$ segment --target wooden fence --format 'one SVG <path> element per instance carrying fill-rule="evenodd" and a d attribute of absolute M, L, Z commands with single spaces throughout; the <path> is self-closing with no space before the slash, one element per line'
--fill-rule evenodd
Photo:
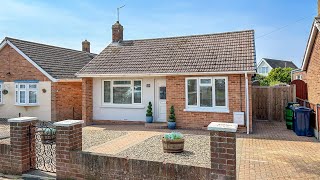
<path fill-rule="evenodd" d="M 286 108 L 288 102 L 295 102 L 296 100 L 296 88 L 295 84 L 290 86 L 279 86 L 267 87 L 253 86 L 252 89 L 252 103 L 253 119 L 256 120 L 267 120 L 284 121 L 284 114 L 285 106 Z"/>

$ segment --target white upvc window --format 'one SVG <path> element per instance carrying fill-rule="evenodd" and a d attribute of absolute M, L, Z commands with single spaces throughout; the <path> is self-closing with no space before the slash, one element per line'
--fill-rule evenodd
<path fill-rule="evenodd" d="M 119 105 L 124 104 L 128 105 L 133 104 L 142 104 L 142 80 L 103 80 L 102 83 L 102 94 L 103 100 L 102 104 L 108 105 L 109 104 L 115 104 Z"/>
<path fill-rule="evenodd" d="M 3 89 L 3 84 L 4 83 L 0 82 L 0 104 L 3 104 L 3 91 L 2 93 Z"/>
<path fill-rule="evenodd" d="M 268 67 L 261 67 L 259 68 L 260 72 L 259 73 L 267 74 L 269 69 Z"/>
<path fill-rule="evenodd" d="M 297 75 L 296 78 L 298 80 L 302 80 L 302 75 Z"/>
<path fill-rule="evenodd" d="M 186 107 L 185 111 L 193 111 L 216 112 L 228 112 L 228 77 L 193 77 L 191 78 L 186 78 L 185 86 L 186 92 Z"/>
<path fill-rule="evenodd" d="M 33 105 L 37 105 L 38 103 L 38 84 L 36 83 L 15 83 L 15 101 L 16 105 L 27 105 L 25 106 Z"/>

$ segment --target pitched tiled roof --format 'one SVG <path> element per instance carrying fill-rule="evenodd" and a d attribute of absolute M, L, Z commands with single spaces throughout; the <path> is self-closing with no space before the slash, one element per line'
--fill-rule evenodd
<path fill-rule="evenodd" d="M 185 73 L 208 72 L 243 71 L 255 71 L 255 54 L 254 31 L 250 30 L 247 31 L 234 32 L 215 34 L 199 35 L 178 37 L 138 40 L 130 40 L 119 43 L 112 43 L 108 46 L 79 72 L 78 75 L 111 74 L 170 73 Z"/>
<path fill-rule="evenodd" d="M 45 71 L 49 74 L 56 79 L 69 79 L 76 78 L 75 74 L 93 58 L 96 54 L 89 53 L 82 51 L 75 50 L 59 47 L 42 44 L 6 37 L 5 40 L 8 40 L 15 46 L 32 60 Z"/>
<path fill-rule="evenodd" d="M 282 68 L 289 67 L 294 69 L 298 69 L 298 68 L 292 61 L 280 60 L 266 58 L 262 58 L 273 68 L 280 68 L 278 67 Z"/>

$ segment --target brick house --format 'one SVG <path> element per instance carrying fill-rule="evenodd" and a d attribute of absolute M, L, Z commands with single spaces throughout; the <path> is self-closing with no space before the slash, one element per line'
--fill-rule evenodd
<path fill-rule="evenodd" d="M 315 136 L 319 138 L 320 130 L 320 126 L 319 119 L 320 121 L 320 116 L 318 111 L 320 110 L 320 85 L 319 87 L 320 81 L 320 4 L 318 1 L 318 9 L 319 15 L 314 20 L 309 38 L 304 56 L 301 70 L 305 73 L 305 78 L 307 83 L 308 101 L 310 103 L 310 107 L 314 109 L 316 113 L 317 114 L 315 122 L 318 122 L 318 124 L 315 128 Z"/>
<path fill-rule="evenodd" d="M 152 102 L 154 122 L 166 122 L 169 114 L 169 109 L 173 105 L 175 109 L 177 126 L 181 128 L 189 128 L 200 129 L 207 126 L 211 121 L 230 122 L 237 121 L 241 124 L 251 123 L 252 119 L 251 96 L 251 78 L 255 71 L 255 47 L 254 30 L 213 34 L 138 40 L 123 40 L 123 26 L 117 21 L 112 27 L 112 42 L 98 55 L 76 74 L 83 79 L 83 119 L 87 124 L 96 123 L 118 123 L 129 122 L 133 123 L 144 122 L 148 102 Z"/>
<path fill-rule="evenodd" d="M 94 57 L 90 52 L 90 44 L 87 40 L 83 42 L 83 51 L 80 51 L 31 42 L 6 37 L 0 45 L 0 118 L 10 118 L 22 116 L 33 116 L 37 117 L 41 120 L 50 120 L 57 121 L 67 119 L 81 119 L 82 111 L 81 97 L 82 93 L 82 80 L 73 75 L 78 71 Z"/>
<path fill-rule="evenodd" d="M 294 80 L 302 80 L 306 82 L 307 82 L 306 73 L 306 72 L 300 69 L 295 69 L 291 71 L 291 78 L 292 82 Z"/>

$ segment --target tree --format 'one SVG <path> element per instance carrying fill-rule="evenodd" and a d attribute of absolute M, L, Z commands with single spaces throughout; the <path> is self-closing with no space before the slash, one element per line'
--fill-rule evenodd
<path fill-rule="evenodd" d="M 272 84 L 274 84 L 274 82 L 287 83 L 288 85 L 291 81 L 291 71 L 294 69 L 290 68 L 276 68 L 271 70 L 267 77 L 267 81 Z"/>

